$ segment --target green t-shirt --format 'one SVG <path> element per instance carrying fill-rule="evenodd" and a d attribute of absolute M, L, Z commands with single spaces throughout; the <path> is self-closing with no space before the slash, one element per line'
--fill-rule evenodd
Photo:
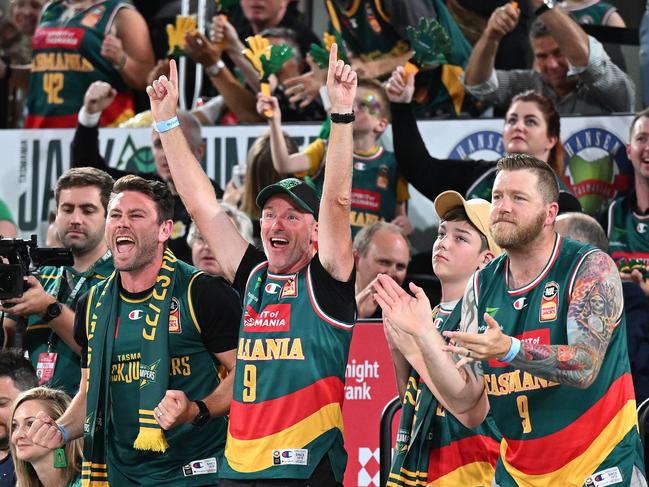
<path fill-rule="evenodd" d="M 30 315 L 24 337 L 24 346 L 35 369 L 39 374 L 38 364 L 40 355 L 48 352 L 56 354 L 56 361 L 54 365 L 54 375 L 45 385 L 63 390 L 71 396 L 75 395 L 78 390 L 81 377 L 80 358 L 42 319 L 39 315 Z M 108 252 L 86 271 L 81 274 L 70 267 L 55 267 L 47 266 L 39 269 L 39 279 L 45 291 L 56 298 L 61 303 L 74 309 L 78 299 L 94 285 L 110 276 L 114 270 L 112 256 Z"/>

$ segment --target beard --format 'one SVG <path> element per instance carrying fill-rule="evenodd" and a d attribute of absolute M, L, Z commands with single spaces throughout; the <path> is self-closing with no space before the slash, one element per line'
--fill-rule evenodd
<path fill-rule="evenodd" d="M 118 271 L 136 271 L 149 265 L 156 258 L 158 247 L 158 241 L 154 238 L 148 238 L 140 242 L 140 246 L 132 257 L 127 261 L 121 261 L 118 259 L 113 258 L 115 269 Z M 117 249 L 115 248 L 111 248 L 111 252 L 116 256 Z"/>
<path fill-rule="evenodd" d="M 0 436 L 0 451 L 5 451 L 9 450 L 9 436 L 7 435 L 3 436 Z"/>
<path fill-rule="evenodd" d="M 104 239 L 104 231 L 95 234 L 87 233 L 85 234 L 86 236 L 85 240 L 75 239 L 67 237 L 67 234 L 63 234 L 59 233 L 59 239 L 61 242 L 62 246 L 72 251 L 73 255 L 83 255 L 96 249 L 101 244 Z"/>
<path fill-rule="evenodd" d="M 490 229 L 495 242 L 503 249 L 518 249 L 523 247 L 530 243 L 540 234 L 544 224 L 545 218 L 545 212 L 541 211 L 527 222 L 522 223 L 519 220 L 506 218 L 499 216 L 495 222 L 490 223 Z M 504 224 L 497 224 L 501 221 L 511 222 Z"/>

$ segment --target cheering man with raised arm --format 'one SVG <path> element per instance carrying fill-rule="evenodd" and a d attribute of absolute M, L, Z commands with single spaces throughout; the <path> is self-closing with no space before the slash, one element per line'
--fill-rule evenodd
<path fill-rule="evenodd" d="M 166 245 L 172 232 L 173 196 L 166 184 L 130 174 L 116 181 L 108 206 L 105 236 L 112 254 L 116 271 L 107 279 L 94 286 L 78 300 L 73 336 L 81 349 L 81 380 L 79 391 L 66 411 L 55 423 L 46 412 L 40 411 L 28 431 L 28 437 L 34 444 L 58 449 L 69 440 L 84 436 L 83 485 L 88 487 L 129 486 L 165 487 L 214 485 L 218 480 L 217 465 L 223 454 L 227 427 L 227 415 L 232 393 L 238 322 L 242 313 L 235 293 L 222 281 L 178 260 Z"/>
<path fill-rule="evenodd" d="M 258 251 L 243 239 L 217 201 L 208 179 L 189 149 L 176 120 L 177 92 L 177 73 L 174 61 L 170 62 L 170 80 L 162 77 L 147 89 L 153 113 L 176 188 L 223 271 L 224 277 L 239 291 L 245 312 L 240 327 L 234 390 L 224 462 L 220 469 L 221 485 L 277 485 L 277 479 L 291 479 L 291 485 L 341 485 L 346 464 L 346 454 L 343 447 L 341 408 L 346 364 L 355 314 L 354 271 L 349 214 L 351 205 L 353 104 L 357 82 L 356 73 L 338 59 L 336 44 L 331 47 L 327 87 L 332 106 L 332 125 L 322 199 L 318 200 L 315 190 L 300 180 L 289 178 L 265 188 L 258 195 L 257 202 L 262 212 L 260 223 L 264 254 Z"/>
<path fill-rule="evenodd" d="M 528 155 L 516 154 L 499 159 L 490 212 L 490 229 L 496 243 L 507 252 L 475 273 L 464 293 L 460 331 L 443 332 L 455 345 L 444 345 L 440 337 L 431 332 L 433 321 L 419 313 L 424 300 L 379 287 L 379 301 L 387 318 L 397 328 L 414 336 L 436 389 L 456 417 L 469 427 L 480 423 L 491 405 L 494 420 L 502 434 L 501 455 L 496 468 L 495 484 L 499 486 L 548 486 L 619 485 L 644 486 L 642 449 L 636 425 L 635 398 L 628 360 L 621 280 L 613 262 L 603 251 L 562 237 L 553 230 L 558 208 L 558 188 L 554 173 L 547 164 Z M 438 353 L 439 346 L 453 353 L 456 365 Z"/>

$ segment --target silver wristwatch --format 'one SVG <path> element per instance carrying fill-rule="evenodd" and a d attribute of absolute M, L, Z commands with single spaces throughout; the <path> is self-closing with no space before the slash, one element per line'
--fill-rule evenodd
<path fill-rule="evenodd" d="M 225 69 L 225 64 L 220 58 L 217 62 L 205 69 L 205 72 L 211 77 L 216 77 L 221 72 L 224 67 Z"/>

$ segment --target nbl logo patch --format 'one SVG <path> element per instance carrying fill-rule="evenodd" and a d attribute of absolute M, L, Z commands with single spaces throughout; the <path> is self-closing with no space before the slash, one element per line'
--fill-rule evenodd
<path fill-rule="evenodd" d="M 540 306 L 539 319 L 542 322 L 556 320 L 558 314 L 559 296 L 559 287 L 558 283 L 552 281 L 545 284 L 542 301 Z"/>

